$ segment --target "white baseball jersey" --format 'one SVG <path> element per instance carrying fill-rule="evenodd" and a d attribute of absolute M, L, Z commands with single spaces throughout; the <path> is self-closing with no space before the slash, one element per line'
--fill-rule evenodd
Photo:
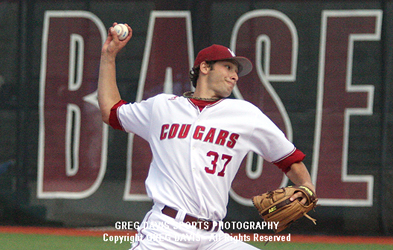
<path fill-rule="evenodd" d="M 243 159 L 249 151 L 254 151 L 268 161 L 273 162 L 286 157 L 295 151 L 295 147 L 275 124 L 255 106 L 247 101 L 234 99 L 223 99 L 205 107 L 202 111 L 187 98 L 168 94 L 160 94 L 141 102 L 122 105 L 117 110 L 117 118 L 122 127 L 126 132 L 135 133 L 149 142 L 152 151 L 153 157 L 146 182 L 147 193 L 154 202 L 163 204 L 173 208 L 182 210 L 197 217 L 217 221 L 221 220 L 226 216 L 229 191 L 233 180 Z"/>

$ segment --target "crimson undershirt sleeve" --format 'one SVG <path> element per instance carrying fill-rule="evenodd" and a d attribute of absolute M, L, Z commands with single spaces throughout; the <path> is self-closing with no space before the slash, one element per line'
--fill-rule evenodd
<path fill-rule="evenodd" d="M 121 100 L 117 103 L 111 108 L 109 120 L 109 124 L 112 128 L 120 130 L 124 130 L 120 123 L 120 122 L 117 115 L 117 109 L 121 106 L 127 103 L 126 101 L 122 100 Z"/>
<path fill-rule="evenodd" d="M 297 163 L 303 161 L 304 157 L 305 159 L 305 154 L 301 151 L 297 149 L 294 152 L 285 158 L 277 162 L 272 162 L 285 173 L 289 172 L 291 170 L 291 166 L 293 163 Z"/>

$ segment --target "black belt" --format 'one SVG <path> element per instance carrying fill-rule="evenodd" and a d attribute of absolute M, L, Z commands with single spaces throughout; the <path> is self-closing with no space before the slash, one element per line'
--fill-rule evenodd
<path fill-rule="evenodd" d="M 201 219 L 187 214 L 184 218 L 183 222 L 191 225 L 194 226 L 199 229 L 207 231 L 217 232 L 219 228 L 219 223 L 208 220 Z M 165 205 L 163 209 L 161 210 L 163 214 L 164 214 L 175 219 L 178 212 L 178 211 L 172 208 Z"/>

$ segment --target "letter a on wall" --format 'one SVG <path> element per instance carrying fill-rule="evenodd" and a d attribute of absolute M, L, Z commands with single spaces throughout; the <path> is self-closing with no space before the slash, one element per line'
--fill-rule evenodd
<path fill-rule="evenodd" d="M 284 13 L 273 10 L 255 10 L 242 15 L 238 20 L 233 30 L 231 42 L 231 48 L 239 55 L 245 56 L 251 60 L 254 64 L 254 68 L 252 72 L 246 76 L 242 77 L 241 81 L 248 84 L 239 84 L 234 89 L 234 96 L 239 99 L 244 99 L 252 103 L 264 111 L 285 134 L 289 140 L 292 140 L 292 125 L 283 103 L 271 84 L 273 82 L 294 82 L 296 78 L 298 43 L 298 36 L 296 28 L 292 21 Z M 243 205 L 253 206 L 251 197 L 258 194 L 262 190 L 272 190 L 287 185 L 288 179 L 280 170 L 271 163 L 263 160 L 263 158 L 251 152 L 242 163 L 236 177 L 233 182 L 230 194 L 234 200 Z"/>
<path fill-rule="evenodd" d="M 162 92 L 170 94 L 181 95 L 186 91 L 191 90 L 191 85 L 188 74 L 194 58 L 193 49 L 191 23 L 191 14 L 187 11 L 152 11 L 150 16 L 149 27 L 147 35 L 143 61 L 140 76 L 136 101 L 140 101 L 146 99 Z M 144 182 L 147 176 L 150 163 L 152 158 L 148 143 L 141 138 L 131 133 L 129 136 L 127 163 L 127 177 L 125 190 L 123 200 L 146 201 L 150 200 L 146 194 Z"/>

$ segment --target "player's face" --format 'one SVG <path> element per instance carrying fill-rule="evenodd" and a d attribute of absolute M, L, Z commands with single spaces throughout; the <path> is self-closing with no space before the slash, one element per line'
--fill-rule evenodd
<path fill-rule="evenodd" d="M 218 97 L 223 98 L 230 96 L 231 93 L 238 80 L 238 67 L 235 61 L 217 61 L 212 67 L 209 71 L 207 81 L 208 79 L 208 86 L 211 92 L 213 93 L 214 97 Z"/>

